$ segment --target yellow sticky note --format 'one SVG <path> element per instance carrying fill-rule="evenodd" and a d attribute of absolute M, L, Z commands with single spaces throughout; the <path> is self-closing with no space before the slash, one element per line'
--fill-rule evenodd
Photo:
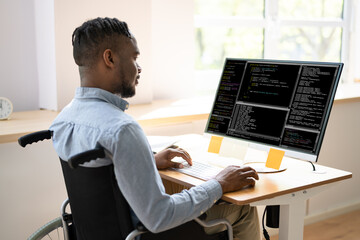
<path fill-rule="evenodd" d="M 212 136 L 210 142 L 208 149 L 208 152 L 213 153 L 219 154 L 217 153 L 219 153 L 223 138 L 224 137 Z"/>
<path fill-rule="evenodd" d="M 272 168 L 278 170 L 280 170 L 279 169 L 281 165 L 282 160 L 285 153 L 284 151 L 276 149 L 270 148 L 270 149 L 266 163 L 265 167 Z"/>

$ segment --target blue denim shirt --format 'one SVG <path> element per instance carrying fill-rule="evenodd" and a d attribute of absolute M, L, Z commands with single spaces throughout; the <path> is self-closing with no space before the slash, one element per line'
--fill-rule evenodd
<path fill-rule="evenodd" d="M 80 87 L 76 91 L 75 97 L 72 101 L 58 116 L 50 127 L 53 132 L 53 144 L 58 156 L 65 160 L 78 153 L 92 149 L 99 145 L 105 148 L 106 158 L 98 159 L 84 164 L 85 167 L 96 167 L 114 164 L 116 178 L 120 189 L 133 211 L 140 220 L 150 231 L 155 232 L 163 231 L 186 222 L 199 216 L 214 204 L 222 195 L 221 185 L 215 180 L 208 181 L 200 185 L 173 195 L 167 195 L 156 167 L 154 158 L 151 148 L 143 131 L 137 122 L 130 116 L 123 111 L 129 106 L 127 102 L 116 95 L 101 89 Z"/>

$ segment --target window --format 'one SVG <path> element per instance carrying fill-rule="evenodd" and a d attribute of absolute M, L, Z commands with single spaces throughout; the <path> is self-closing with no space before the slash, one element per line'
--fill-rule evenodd
<path fill-rule="evenodd" d="M 225 58 L 257 58 L 319 61 L 348 62 L 348 54 L 350 18 L 350 7 L 351 1 L 346 0 L 222 0 L 195 0 L 195 35 L 196 57 L 195 61 L 196 79 L 200 93 L 207 94 L 214 92 L 219 80 Z M 343 81 L 349 81 L 345 76 L 347 71 L 343 71 Z"/>

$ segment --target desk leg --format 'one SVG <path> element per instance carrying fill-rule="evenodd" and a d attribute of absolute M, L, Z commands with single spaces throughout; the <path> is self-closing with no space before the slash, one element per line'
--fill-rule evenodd
<path fill-rule="evenodd" d="M 324 190 L 328 188 L 328 185 L 322 185 L 324 186 L 315 187 L 313 188 L 279 196 L 274 198 L 267 199 L 251 203 L 250 206 L 271 205 L 280 205 L 279 233 L 279 240 L 303 240 L 304 219 L 305 215 L 306 207 L 306 200 Z"/>
<path fill-rule="evenodd" d="M 280 205 L 279 240 L 303 240 L 304 219 L 305 215 L 305 211 L 306 205 L 304 200 L 300 200 L 286 205 Z"/>

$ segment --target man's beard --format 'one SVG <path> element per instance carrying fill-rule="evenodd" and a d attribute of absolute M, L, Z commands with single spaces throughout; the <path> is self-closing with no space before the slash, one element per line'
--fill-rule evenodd
<path fill-rule="evenodd" d="M 130 82 L 126 81 L 127 78 L 123 72 L 120 72 L 121 79 L 123 80 L 120 85 L 121 85 L 116 93 L 121 96 L 119 97 L 125 98 L 129 98 L 134 96 L 136 91 L 135 88 Z"/>
<path fill-rule="evenodd" d="M 129 98 L 134 96 L 136 91 L 135 92 L 135 87 L 128 85 L 124 86 L 126 85 L 123 85 L 121 90 L 120 92 L 120 96 L 123 98 Z"/>

